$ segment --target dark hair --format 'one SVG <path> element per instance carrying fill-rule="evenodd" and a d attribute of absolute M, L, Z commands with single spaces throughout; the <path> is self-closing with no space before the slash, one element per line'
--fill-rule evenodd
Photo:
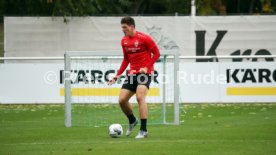
<path fill-rule="evenodd" d="M 121 24 L 126 24 L 130 26 L 131 25 L 133 25 L 135 28 L 135 22 L 133 18 L 128 16 L 127 17 L 123 17 L 121 20 Z"/>

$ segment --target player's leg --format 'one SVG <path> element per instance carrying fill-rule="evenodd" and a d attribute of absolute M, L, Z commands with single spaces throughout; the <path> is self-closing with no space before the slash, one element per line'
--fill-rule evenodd
<path fill-rule="evenodd" d="M 142 138 L 147 137 L 147 126 L 148 110 L 146 100 L 146 96 L 148 92 L 150 83 L 151 81 L 150 76 L 149 76 L 145 74 L 141 76 L 143 77 L 136 79 L 139 81 L 138 84 L 136 91 L 136 96 L 139 107 L 139 111 L 140 115 L 141 125 L 140 130 L 136 138 Z"/>
<path fill-rule="evenodd" d="M 146 101 L 146 96 L 148 92 L 148 90 L 147 86 L 143 85 L 138 85 L 137 87 L 136 94 L 137 100 L 139 107 L 140 117 L 141 123 L 140 130 L 137 136 L 135 137 L 138 138 L 143 138 L 147 136 L 147 123 L 148 111 Z"/>
<path fill-rule="evenodd" d="M 121 89 L 121 91 L 119 97 L 119 103 L 122 110 L 125 114 L 127 117 L 129 121 L 129 126 L 126 132 L 126 136 L 129 136 L 132 132 L 133 128 L 137 125 L 138 121 L 134 115 L 133 113 L 131 104 L 129 103 L 129 99 L 135 94 L 134 92 L 127 89 Z"/>
<path fill-rule="evenodd" d="M 133 114 L 132 109 L 132 107 L 130 103 L 129 104 L 129 100 L 135 93 L 129 90 L 125 89 L 121 89 L 119 97 L 119 103 L 122 110 L 125 114 L 127 116 L 128 116 L 132 114 Z"/>
<path fill-rule="evenodd" d="M 138 85 L 137 87 L 136 96 L 139 107 L 140 117 L 140 119 L 147 119 L 147 111 L 146 96 L 148 92 L 148 88 L 144 85 Z M 146 131 L 146 128 L 142 128 L 145 129 Z"/>
<path fill-rule="evenodd" d="M 125 114 L 127 117 L 129 121 L 129 126 L 126 132 L 126 135 L 129 136 L 132 132 L 133 128 L 137 125 L 138 121 L 134 115 L 133 113 L 131 104 L 129 103 L 129 99 L 134 95 L 136 91 L 137 83 L 133 81 L 133 76 L 127 76 L 127 78 L 124 83 L 121 90 L 119 98 L 119 102 L 122 110 Z"/>
<path fill-rule="evenodd" d="M 120 92 L 119 99 L 119 103 L 122 110 L 128 118 L 129 120 L 129 124 L 131 124 L 136 121 L 136 119 L 133 115 L 131 103 L 130 105 L 129 100 L 135 93 L 136 89 L 135 83 L 133 83 L 133 76 L 127 75 L 123 85 L 122 84 L 122 88 Z"/>

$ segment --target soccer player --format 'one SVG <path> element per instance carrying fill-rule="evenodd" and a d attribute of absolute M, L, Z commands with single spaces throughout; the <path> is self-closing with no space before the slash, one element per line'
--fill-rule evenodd
<path fill-rule="evenodd" d="M 133 113 L 131 103 L 130 105 L 129 100 L 135 93 L 139 108 L 140 119 L 141 123 L 140 130 L 136 138 L 143 138 L 147 137 L 148 133 L 147 128 L 147 118 L 148 116 L 146 100 L 146 96 L 148 92 L 154 70 L 153 64 L 157 61 L 160 56 L 159 49 L 150 36 L 135 30 L 135 20 L 131 17 L 125 17 L 121 19 L 121 27 L 123 32 L 125 36 L 122 38 L 121 43 L 122 48 L 124 57 L 120 67 L 115 77 L 114 77 L 107 83 L 110 85 L 116 82 L 119 77 L 124 71 L 130 63 L 130 69 L 120 92 L 119 99 L 119 103 L 122 110 L 128 118 L 129 122 L 129 126 L 125 135 L 128 136 L 132 133 L 133 128 L 138 124 L 138 120 Z"/>

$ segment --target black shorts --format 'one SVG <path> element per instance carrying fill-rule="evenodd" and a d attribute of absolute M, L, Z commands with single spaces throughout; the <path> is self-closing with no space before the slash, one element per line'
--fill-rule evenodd
<path fill-rule="evenodd" d="M 152 76 L 148 74 L 132 74 L 127 76 L 126 77 L 126 78 L 122 86 L 122 89 L 126 89 L 131 91 L 135 93 L 138 85 L 145 85 L 149 90 L 149 88 L 151 81 Z"/>

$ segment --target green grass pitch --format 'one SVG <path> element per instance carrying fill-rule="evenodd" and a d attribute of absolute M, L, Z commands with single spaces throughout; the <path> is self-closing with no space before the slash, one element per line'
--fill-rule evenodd
<path fill-rule="evenodd" d="M 133 155 L 192 155 L 247 155 L 276 155 L 276 104 L 181 104 L 181 125 L 148 125 L 149 137 L 145 139 L 134 140 L 134 138 L 140 127 L 136 127 L 134 133 L 130 137 L 110 138 L 107 133 L 107 126 L 96 127 L 88 126 L 77 126 L 69 128 L 64 128 L 64 112 L 63 105 L 0 105 L 0 155 L 49 155 L 53 154 L 58 155 L 85 155 L 89 154 L 102 155 L 122 155 L 126 154 Z M 103 107 L 102 110 L 107 111 L 113 109 Z M 113 115 L 106 115 L 111 119 Z M 184 108 L 187 113 L 182 113 Z M 113 108 L 119 108 L 117 104 Z"/>

